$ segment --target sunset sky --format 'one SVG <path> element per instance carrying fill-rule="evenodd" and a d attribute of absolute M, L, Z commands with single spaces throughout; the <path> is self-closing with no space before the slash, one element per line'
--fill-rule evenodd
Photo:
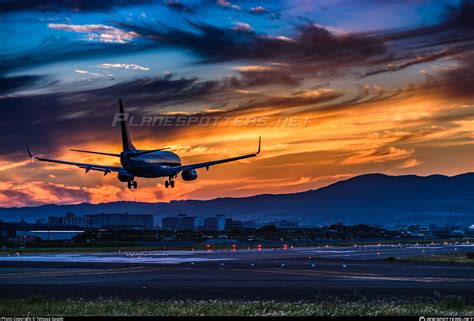
<path fill-rule="evenodd" d="M 151 202 L 306 191 L 357 175 L 376 172 L 394 175 L 454 175 L 474 170 L 474 1 L 444 0 L 377 1 L 347 0 L 252 1 L 214 0 L 27 1 L 0 1 L 0 178 L 0 207 L 29 206 L 53 203 L 105 202 L 122 200 Z M 119 165 L 117 158 L 71 152 L 69 148 L 121 152 L 120 129 L 111 125 L 118 108 L 118 97 L 123 99 L 126 109 L 138 119 L 148 116 L 220 117 L 213 126 L 132 126 L 130 130 L 135 145 L 142 150 L 170 146 L 186 164 L 234 156 L 256 151 L 259 134 L 262 138 L 262 153 L 257 157 L 198 171 L 199 180 L 186 182 L 178 177 L 175 189 L 164 189 L 163 179 L 138 179 L 139 189 L 131 191 L 112 174 L 105 176 L 73 167 L 32 161 L 27 157 L 24 144 L 25 138 L 38 156 L 93 163 Z M 267 126 L 255 126 L 255 119 L 269 119 Z"/>

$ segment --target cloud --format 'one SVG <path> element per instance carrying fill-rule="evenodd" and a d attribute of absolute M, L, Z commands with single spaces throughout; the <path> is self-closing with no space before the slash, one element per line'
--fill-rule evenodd
<path fill-rule="evenodd" d="M 47 84 L 45 81 L 47 77 L 36 75 L 20 75 L 22 76 L 0 77 L 0 95 L 5 94 L 10 94 L 18 90 L 27 89 L 36 86 L 40 84 Z"/>
<path fill-rule="evenodd" d="M 267 13 L 268 11 L 267 9 L 261 6 L 254 6 L 256 7 L 252 7 L 250 10 L 251 13 L 260 14 Z"/>
<path fill-rule="evenodd" d="M 233 4 L 230 2 L 226 0 L 216 0 L 216 4 L 221 7 L 224 8 L 228 8 L 233 9 L 239 11 L 241 10 L 241 7 L 237 5 Z"/>
<path fill-rule="evenodd" d="M 235 27 L 231 29 L 234 30 L 239 31 L 248 32 L 252 31 L 252 27 L 247 23 L 241 22 L 234 22 Z"/>
<path fill-rule="evenodd" d="M 127 43 L 140 36 L 138 33 L 131 31 L 126 31 L 110 26 L 99 24 L 74 25 L 70 24 L 59 24 L 49 23 L 48 28 L 70 32 L 83 33 L 87 34 L 85 39 L 91 41 L 97 41 L 107 43 Z"/>
<path fill-rule="evenodd" d="M 271 61 L 279 63 L 293 64 L 306 70 L 312 65 L 314 71 L 326 68 L 332 70 L 344 66 L 367 64 L 370 59 L 386 52 L 386 47 L 380 39 L 360 34 L 335 35 L 323 28 L 312 24 L 300 26 L 293 37 L 260 35 L 252 31 L 250 26 L 242 22 L 236 23 L 236 28 L 226 29 L 206 24 L 189 22 L 197 30 L 193 31 L 183 30 L 169 27 L 163 30 L 159 30 L 131 25 L 121 24 L 122 28 L 136 32 L 150 39 L 156 39 L 162 46 L 179 47 L 191 50 L 203 58 L 204 63 L 239 60 L 246 59 L 254 61 Z"/>
<path fill-rule="evenodd" d="M 449 50 L 446 48 L 438 52 L 424 54 L 415 56 L 416 57 L 398 65 L 394 65 L 390 64 L 387 67 L 374 70 L 368 72 L 359 78 L 364 78 L 369 76 L 376 75 L 381 73 L 398 71 L 414 65 L 434 61 L 446 57 L 450 56 L 454 54 L 454 50 Z"/>
<path fill-rule="evenodd" d="M 93 11 L 107 11 L 119 7 L 125 7 L 143 5 L 155 3 L 155 0 L 105 0 L 83 1 L 46 0 L 24 0 L 20 1 L 14 0 L 5 0 L 0 2 L 0 14 L 4 14 L 25 11 L 32 11 L 53 12 L 68 11 L 79 12 L 84 11 L 88 12 Z"/>
<path fill-rule="evenodd" d="M 94 77 L 98 77 L 113 76 L 109 74 L 107 75 L 99 73 L 90 72 L 85 70 L 77 69 L 75 69 L 74 72 L 83 75 L 88 75 Z"/>
<path fill-rule="evenodd" d="M 415 152 L 413 150 L 409 150 L 392 146 L 388 146 L 386 147 L 373 150 L 366 150 L 358 152 L 342 161 L 341 164 L 345 165 L 349 165 L 362 164 L 373 162 L 378 163 L 383 162 L 387 162 L 400 159 L 407 158 Z"/>
<path fill-rule="evenodd" d="M 232 68 L 239 73 L 240 77 L 236 77 L 228 78 L 228 82 L 235 88 L 242 87 L 259 87 L 271 85 L 275 85 L 298 86 L 304 79 L 303 77 L 293 74 L 284 68 L 254 65 L 250 65 L 248 66 L 239 66 Z"/>
<path fill-rule="evenodd" d="M 400 165 L 398 167 L 403 169 L 410 168 L 421 165 L 423 163 L 415 159 L 411 159 L 404 162 Z"/>
<path fill-rule="evenodd" d="M 17 162 L 13 162 L 13 163 L 6 162 L 6 164 L 0 165 L 0 172 L 1 172 L 9 170 L 26 165 L 32 162 L 31 161 L 30 159 L 26 160 Z"/>
<path fill-rule="evenodd" d="M 165 2 L 165 4 L 166 6 L 171 9 L 178 12 L 193 13 L 197 10 L 196 9 L 187 5 L 184 4 L 178 0 L 169 0 Z"/>
<path fill-rule="evenodd" d="M 118 64 L 120 63 L 112 64 L 108 63 L 104 63 L 97 66 L 97 67 L 101 68 L 112 69 L 112 68 L 119 69 L 135 70 L 148 71 L 150 70 L 150 68 L 141 66 L 136 64 Z"/>

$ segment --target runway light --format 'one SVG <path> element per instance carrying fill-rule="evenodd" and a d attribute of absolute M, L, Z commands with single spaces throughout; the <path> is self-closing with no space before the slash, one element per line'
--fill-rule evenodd
<path fill-rule="evenodd" d="M 314 262 L 313 264 L 311 264 L 312 267 L 316 267 L 315 266 Z"/>
<path fill-rule="evenodd" d="M 224 263 L 219 264 L 222 266 L 224 266 Z"/>
<path fill-rule="evenodd" d="M 346 268 L 346 264 L 343 264 L 343 268 Z"/>
<path fill-rule="evenodd" d="M 257 245 L 258 251 L 261 251 L 262 247 L 262 245 L 260 244 Z"/>
<path fill-rule="evenodd" d="M 286 252 L 287 248 L 287 244 L 284 244 L 283 248 Z"/>
<path fill-rule="evenodd" d="M 283 263 L 282 262 L 281 267 L 284 267 L 286 265 Z"/>
<path fill-rule="evenodd" d="M 253 263 L 251 263 L 252 268 L 255 264 Z"/>

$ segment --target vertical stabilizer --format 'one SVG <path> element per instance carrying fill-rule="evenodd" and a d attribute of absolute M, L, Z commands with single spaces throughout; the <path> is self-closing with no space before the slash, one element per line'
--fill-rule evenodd
<path fill-rule="evenodd" d="M 129 135 L 128 132 L 126 121 L 127 121 L 128 117 L 125 116 L 125 114 L 123 106 L 122 99 L 119 99 L 120 113 L 122 115 L 120 120 L 122 137 L 123 148 L 123 152 L 136 150 L 136 149 L 133 144 Z"/>

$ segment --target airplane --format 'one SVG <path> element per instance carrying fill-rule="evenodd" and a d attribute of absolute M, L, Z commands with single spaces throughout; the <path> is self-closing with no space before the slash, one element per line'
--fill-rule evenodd
<path fill-rule="evenodd" d="M 191 181 L 197 179 L 198 175 L 196 169 L 205 168 L 208 170 L 210 166 L 239 160 L 256 156 L 260 153 L 261 137 L 259 137 L 257 152 L 229 158 L 187 165 L 182 165 L 180 156 L 170 151 L 166 151 L 167 147 L 150 150 L 142 150 L 136 149 L 128 132 L 122 100 L 119 99 L 120 122 L 123 150 L 120 154 L 92 151 L 71 149 L 71 151 L 86 153 L 103 155 L 115 157 L 119 157 L 122 166 L 113 166 L 75 162 L 38 157 L 33 155 L 27 142 L 25 142 L 28 155 L 34 160 L 70 165 L 85 169 L 85 173 L 92 171 L 104 172 L 104 176 L 115 171 L 119 181 L 128 183 L 128 189 L 136 189 L 138 185 L 135 177 L 152 178 L 159 178 L 163 177 L 167 178 L 164 186 L 174 188 L 175 184 L 174 180 L 181 172 L 181 176 L 184 181 Z"/>

